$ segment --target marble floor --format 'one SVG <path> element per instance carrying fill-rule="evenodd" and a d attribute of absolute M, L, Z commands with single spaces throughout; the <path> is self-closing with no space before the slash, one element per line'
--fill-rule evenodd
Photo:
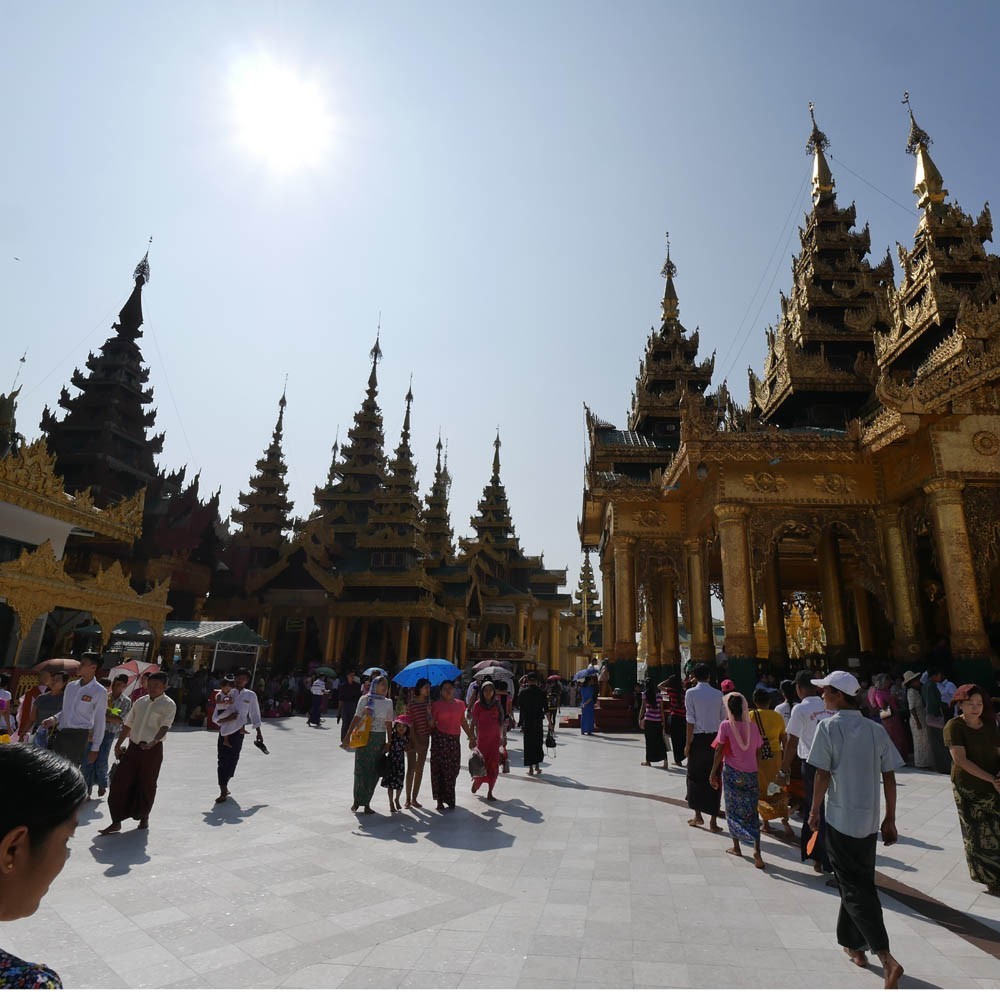
<path fill-rule="evenodd" d="M 85 805 L 67 866 L 33 917 L 0 928 L 0 947 L 55 968 L 69 988 L 398 987 L 659 987 L 878 988 L 880 969 L 859 970 L 847 961 L 836 944 L 837 893 L 798 860 L 798 846 L 765 838 L 766 872 L 725 854 L 728 838 L 687 827 L 683 770 L 643 767 L 640 735 L 585 736 L 564 729 L 540 779 L 525 776 L 517 733 L 511 739 L 512 774 L 499 779 L 496 804 L 471 796 L 467 778 L 459 778 L 459 809 L 443 816 L 433 810 L 427 772 L 421 810 L 390 818 L 383 789 L 376 792 L 374 817 L 351 814 L 352 755 L 338 748 L 339 728 L 331 719 L 318 731 L 299 717 L 266 723 L 267 757 L 246 743 L 229 802 L 215 806 L 215 735 L 177 728 L 168 739 L 151 830 L 97 838 L 108 814 L 105 802 Z M 902 987 L 1000 987 L 1000 899 L 988 897 L 968 877 L 948 778 L 909 770 L 899 773 L 899 844 L 878 853 L 891 949 L 906 969 Z"/>

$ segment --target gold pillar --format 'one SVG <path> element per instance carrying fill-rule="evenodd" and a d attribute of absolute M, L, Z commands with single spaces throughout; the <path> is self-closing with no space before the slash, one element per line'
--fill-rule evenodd
<path fill-rule="evenodd" d="M 728 658 L 754 658 L 756 654 L 750 558 L 747 530 L 748 507 L 737 504 L 724 503 L 715 507 L 720 538 L 724 593 L 725 645 Z"/>
<path fill-rule="evenodd" d="M 637 655 L 636 628 L 635 538 L 624 536 L 614 540 L 614 570 L 616 607 L 615 611 L 616 627 L 614 654 L 614 660 L 635 660 Z"/>
<path fill-rule="evenodd" d="M 708 584 L 702 539 L 691 539 L 684 542 L 688 568 L 688 578 L 689 608 L 691 643 L 691 657 L 692 661 L 715 662 L 714 638 L 712 628 L 710 596 Z"/>
<path fill-rule="evenodd" d="M 964 485 L 959 479 L 940 478 L 927 483 L 924 487 L 930 509 L 947 604 L 950 628 L 950 643 L 952 655 L 963 657 L 989 657 L 990 649 L 985 633 L 961 492 Z"/>
<path fill-rule="evenodd" d="M 400 624 L 399 657 L 400 665 L 405 666 L 408 662 L 408 651 L 410 628 L 410 621 L 407 619 L 403 619 Z"/>
<path fill-rule="evenodd" d="M 781 593 L 779 553 L 776 548 L 773 554 L 769 557 L 764 579 L 765 591 L 765 619 L 767 631 L 768 655 L 770 665 L 782 674 L 788 669 L 788 656 L 783 605 Z"/>
<path fill-rule="evenodd" d="M 560 673 L 560 616 L 558 610 L 550 610 L 549 615 L 549 663 L 550 673 Z"/>
<path fill-rule="evenodd" d="M 893 626 L 894 630 L 893 651 L 896 659 L 905 662 L 918 660 L 921 650 L 921 643 L 915 581 L 912 576 L 906 548 L 908 544 L 901 525 L 901 510 L 896 506 L 879 509 L 877 514 L 885 547 L 887 573 L 891 593 L 894 616 Z"/>
<path fill-rule="evenodd" d="M 361 624 L 361 631 L 360 635 L 358 659 L 359 664 L 363 669 L 366 665 L 366 659 L 365 661 L 369 624 L 367 619 L 362 619 Z"/>
<path fill-rule="evenodd" d="M 826 649 L 828 664 L 832 667 L 842 668 L 846 665 L 847 645 L 847 634 L 844 610 L 839 550 L 836 538 L 829 529 L 821 534 L 818 550 L 819 565 L 822 599 L 822 618 L 826 636 Z"/>
<path fill-rule="evenodd" d="M 526 605 L 522 603 L 516 606 L 516 631 L 515 642 L 519 647 L 524 648 L 528 645 L 528 610 Z"/>
<path fill-rule="evenodd" d="M 602 626 L 602 653 L 606 658 L 612 655 L 615 636 L 615 603 L 613 569 L 612 559 L 609 552 L 601 562 L 602 584 L 603 601 L 602 606 L 603 619 Z"/>
<path fill-rule="evenodd" d="M 856 614 L 858 634 L 859 649 L 861 653 L 871 653 L 874 649 L 874 641 L 870 597 L 868 591 L 857 582 L 852 587 Z"/>
<path fill-rule="evenodd" d="M 336 644 L 337 619 L 331 616 L 327 621 L 326 638 L 324 648 L 324 663 L 331 664 L 335 662 Z"/>
<path fill-rule="evenodd" d="M 455 622 L 450 622 L 447 627 L 446 635 L 444 659 L 455 662 Z"/>
<path fill-rule="evenodd" d="M 428 657 L 430 634 L 430 622 L 426 619 L 421 622 L 419 641 L 419 658 L 424 659 Z"/>
<path fill-rule="evenodd" d="M 344 650 L 349 634 L 349 620 L 345 618 L 335 618 L 335 625 L 336 629 L 335 633 L 334 662 L 339 664 L 343 657 Z"/>
<path fill-rule="evenodd" d="M 458 618 L 456 625 L 458 636 L 458 652 L 456 661 L 456 666 L 463 667 L 467 658 L 467 647 L 468 629 L 467 620 L 464 618 Z"/>
<path fill-rule="evenodd" d="M 677 601 L 674 580 L 668 576 L 661 578 L 659 609 L 659 645 L 660 665 L 672 671 L 680 666 L 680 656 Z"/>

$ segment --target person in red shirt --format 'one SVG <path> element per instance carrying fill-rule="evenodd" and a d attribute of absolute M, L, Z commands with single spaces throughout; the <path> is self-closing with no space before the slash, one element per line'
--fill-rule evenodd
<path fill-rule="evenodd" d="M 461 768 L 460 732 L 464 731 L 470 742 L 473 737 L 472 730 L 466 717 L 466 705 L 455 698 L 455 688 L 452 682 L 446 680 L 440 687 L 440 698 L 431 704 L 431 735 L 430 750 L 432 794 L 436 801 L 438 811 L 455 808 L 455 790 L 457 778 Z"/>

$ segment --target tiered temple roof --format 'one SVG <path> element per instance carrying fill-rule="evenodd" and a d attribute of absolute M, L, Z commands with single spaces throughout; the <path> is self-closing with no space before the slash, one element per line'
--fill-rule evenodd
<path fill-rule="evenodd" d="M 443 565 L 454 558 L 454 544 L 449 509 L 449 497 L 451 481 L 446 459 L 442 462 L 442 446 L 440 435 L 436 447 L 437 459 L 433 484 L 424 501 L 423 528 L 427 551 L 426 564 L 431 565 Z"/>
<path fill-rule="evenodd" d="M 256 473 L 249 479 L 249 491 L 239 493 L 239 508 L 232 511 L 231 519 L 241 527 L 234 540 L 235 545 L 250 549 L 249 569 L 265 568 L 275 562 L 282 547 L 287 541 L 292 525 L 290 514 L 293 506 L 288 499 L 287 468 L 282 451 L 283 419 L 287 401 L 284 391 L 279 402 L 279 412 L 271 441 L 262 458 L 256 462 Z"/>
<path fill-rule="evenodd" d="M 890 320 L 886 290 L 892 283 L 893 269 L 888 255 L 874 270 L 866 259 L 871 247 L 869 229 L 854 231 L 856 212 L 853 204 L 844 210 L 837 206 L 834 181 L 824 153 L 830 143 L 813 118 L 813 126 L 806 149 L 813 158 L 812 194 L 813 208 L 800 231 L 801 250 L 793 263 L 793 289 L 790 296 L 781 295 L 781 314 L 776 328 L 767 329 L 768 351 L 762 378 L 749 372 L 751 401 L 763 421 L 782 427 L 843 428 L 870 396 L 874 381 L 874 335 L 889 328 Z"/>

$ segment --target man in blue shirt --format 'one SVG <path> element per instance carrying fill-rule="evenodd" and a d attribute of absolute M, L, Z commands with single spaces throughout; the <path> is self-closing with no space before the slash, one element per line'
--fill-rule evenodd
<path fill-rule="evenodd" d="M 842 898 L 837 928 L 838 941 L 852 962 L 861 967 L 867 966 L 866 948 L 877 954 L 882 964 L 886 989 L 896 988 L 904 970 L 892 955 L 875 884 L 876 840 L 880 828 L 885 846 L 897 842 L 895 770 L 904 764 L 883 726 L 861 716 L 856 697 L 861 685 L 851 673 L 838 670 L 812 683 L 822 691 L 824 706 L 834 714 L 818 722 L 807 761 L 816 772 L 808 826 L 818 831 L 820 810 L 826 799 L 825 824 L 827 854 Z M 880 823 L 880 778 L 885 801 L 885 816 Z"/>

